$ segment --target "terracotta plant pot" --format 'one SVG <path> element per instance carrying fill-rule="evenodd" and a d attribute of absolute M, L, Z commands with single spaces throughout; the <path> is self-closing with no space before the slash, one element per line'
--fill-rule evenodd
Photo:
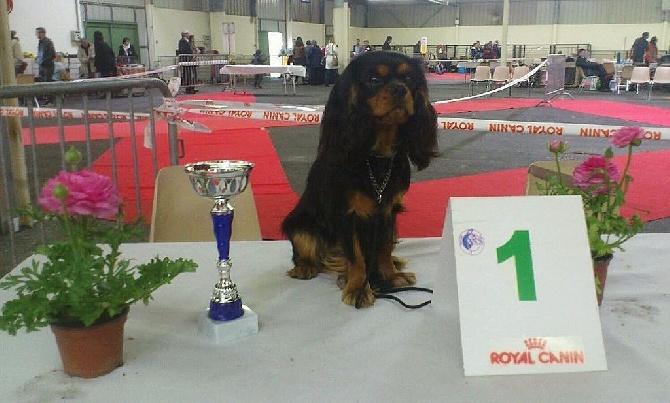
<path fill-rule="evenodd" d="M 123 364 L 123 341 L 124 325 L 127 318 L 128 310 L 120 315 L 89 327 L 82 327 L 62 326 L 55 324 L 50 325 L 53 333 L 54 333 L 65 371 L 68 375 L 85 378 L 94 378 L 109 373 Z"/>
<path fill-rule="evenodd" d="M 612 253 L 607 255 L 603 256 L 593 259 L 593 267 L 596 285 L 596 291 L 598 306 L 601 306 L 606 282 L 607 274 L 608 267 L 613 257 Z"/>

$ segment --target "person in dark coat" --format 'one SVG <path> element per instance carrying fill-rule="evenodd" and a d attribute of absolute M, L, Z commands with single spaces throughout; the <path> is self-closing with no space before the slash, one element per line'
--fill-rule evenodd
<path fill-rule="evenodd" d="M 116 75 L 116 65 L 115 56 L 113 51 L 109 44 L 105 42 L 104 37 L 101 31 L 95 31 L 93 36 L 94 40 L 94 48 L 95 54 L 94 63 L 96 70 L 100 77 L 111 77 Z"/>
<path fill-rule="evenodd" d="M 598 63 L 589 61 L 587 57 L 588 54 L 585 48 L 580 48 L 578 54 L 576 61 L 576 66 L 581 67 L 583 71 L 585 76 L 598 76 L 601 84 L 600 90 L 604 92 L 609 92 L 609 83 L 610 79 L 608 79 L 606 71 L 603 65 Z"/>
<path fill-rule="evenodd" d="M 306 47 L 307 65 L 307 72 L 310 85 L 317 85 L 323 83 L 323 76 L 324 72 L 321 68 L 322 53 L 320 48 L 316 40 L 311 40 L 311 46 Z"/>
<path fill-rule="evenodd" d="M 643 32 L 641 37 L 637 38 L 634 42 L 632 46 L 631 53 L 631 57 L 634 63 L 640 64 L 644 62 L 644 55 L 646 51 L 648 44 L 649 32 Z"/>
<path fill-rule="evenodd" d="M 46 30 L 42 27 L 38 27 L 35 31 L 38 41 L 38 49 L 36 58 L 36 62 L 39 67 L 39 79 L 44 82 L 51 81 L 53 76 L 56 53 L 53 42 L 46 36 Z"/>
<path fill-rule="evenodd" d="M 181 34 L 181 38 L 178 43 L 178 52 L 180 62 L 190 62 L 194 60 L 193 55 L 193 49 L 189 38 L 191 34 L 188 30 L 183 30 Z M 196 70 L 196 66 L 182 66 L 181 69 L 182 72 L 181 77 L 181 85 L 187 94 L 195 94 L 197 90 L 194 85 L 195 84 Z"/>
<path fill-rule="evenodd" d="M 118 54 L 116 55 L 120 58 L 123 58 L 123 63 L 130 64 L 137 63 L 138 59 L 137 57 L 138 55 L 134 47 L 130 42 L 130 38 L 124 36 L 122 43 L 119 47 Z"/>

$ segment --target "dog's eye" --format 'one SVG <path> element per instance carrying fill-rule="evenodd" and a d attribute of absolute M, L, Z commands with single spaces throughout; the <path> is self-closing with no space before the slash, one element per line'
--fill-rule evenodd
<path fill-rule="evenodd" d="M 377 86 L 383 84 L 383 82 L 380 78 L 376 76 L 372 76 L 368 81 L 369 84 L 373 86 Z"/>

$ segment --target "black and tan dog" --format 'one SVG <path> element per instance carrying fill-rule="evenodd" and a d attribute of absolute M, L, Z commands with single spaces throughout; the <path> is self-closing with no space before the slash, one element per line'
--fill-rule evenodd
<path fill-rule="evenodd" d="M 346 304 L 362 307 L 371 306 L 375 300 L 375 290 L 411 285 L 417 281 L 413 273 L 401 271 L 404 262 L 391 255 L 397 240 L 396 217 L 403 209 L 403 198 L 410 185 L 410 162 L 420 170 L 424 169 L 437 154 L 436 113 L 429 101 L 425 76 L 420 61 L 395 52 L 373 51 L 358 56 L 349 64 L 331 91 L 323 117 L 317 156 L 309 172 L 305 191 L 294 210 L 283 220 L 282 229 L 292 243 L 294 268 L 287 273 L 293 278 L 312 279 L 321 271 L 334 271 L 340 274 L 338 281 L 342 289 L 342 299 Z"/>

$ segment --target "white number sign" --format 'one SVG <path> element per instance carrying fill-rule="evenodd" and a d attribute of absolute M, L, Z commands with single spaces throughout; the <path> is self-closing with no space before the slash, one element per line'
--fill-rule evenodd
<path fill-rule="evenodd" d="M 445 223 L 441 258 L 444 264 L 441 269 L 450 273 L 444 281 L 457 283 L 461 336 L 465 375 L 487 375 L 593 371 L 607 369 L 595 291 L 594 278 L 581 199 L 577 196 L 537 196 L 525 197 L 451 198 Z M 438 282 L 437 292 L 441 288 L 456 291 L 456 287 L 446 284 L 442 288 Z"/>

